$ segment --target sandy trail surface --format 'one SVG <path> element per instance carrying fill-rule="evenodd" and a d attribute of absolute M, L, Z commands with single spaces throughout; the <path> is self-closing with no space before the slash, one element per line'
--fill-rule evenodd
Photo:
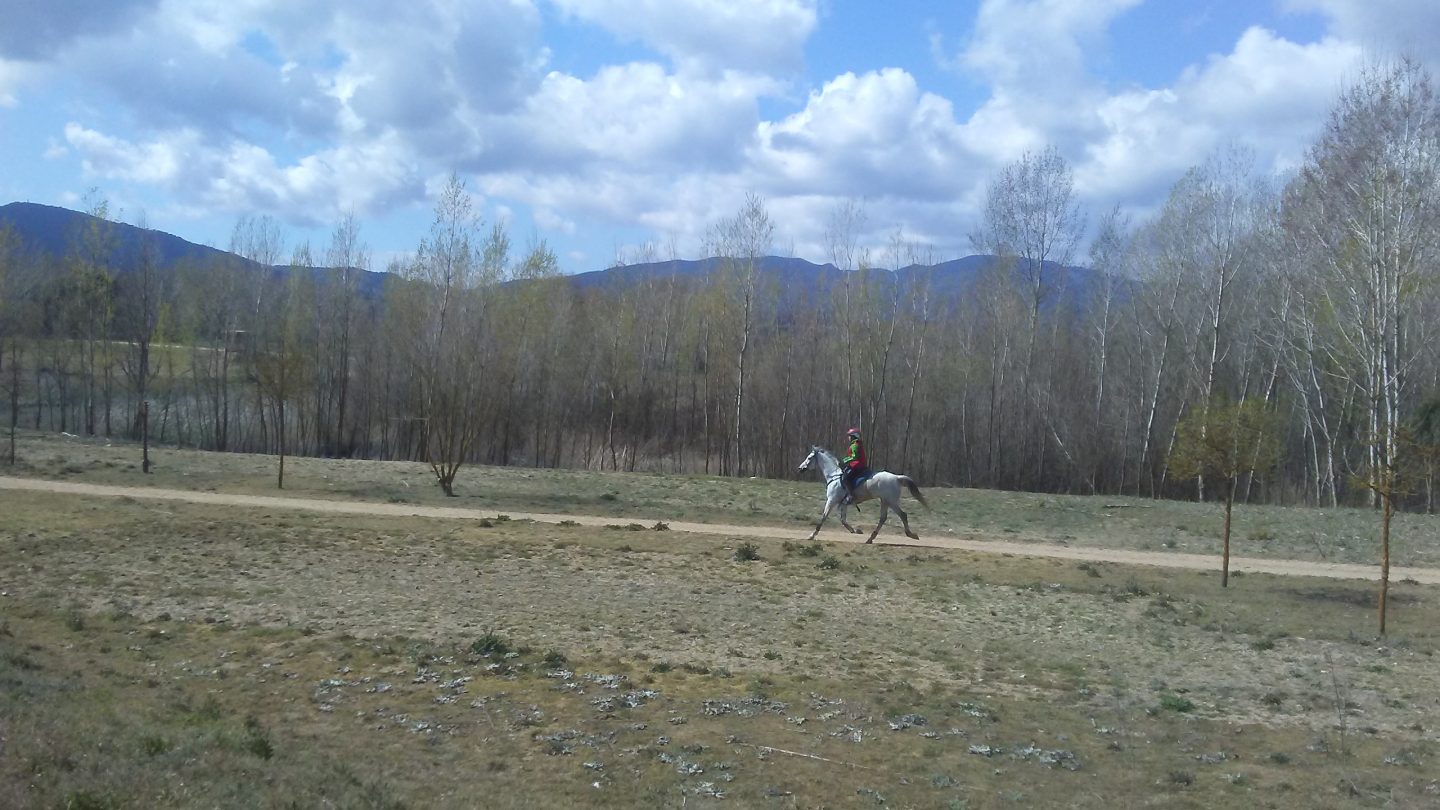
<path fill-rule="evenodd" d="M 0 490 L 66 493 L 91 498 L 127 497 L 136 499 L 342 514 L 475 520 L 506 514 L 511 519 L 550 523 L 566 521 L 597 527 L 643 521 L 627 518 L 489 510 L 358 501 L 282 497 L 153 488 L 102 485 L 0 476 Z M 956 549 L 986 553 L 1210 571 L 1220 565 L 1217 557 L 1210 555 L 1078 547 L 1058 544 L 977 539 L 933 534 L 914 540 L 882 536 L 881 544 Z M 1379 566 L 1371 565 L 1231 557 L 1231 571 L 1344 579 L 1379 580 Z M 671 530 L 691 533 L 788 540 L 806 540 L 810 529 L 665 521 Z M 1391 567 L 1391 580 L 1410 580 L 1425 584 L 1440 584 L 1440 568 Z M 824 541 L 860 543 L 867 533 L 852 535 L 837 529 L 820 533 Z"/>

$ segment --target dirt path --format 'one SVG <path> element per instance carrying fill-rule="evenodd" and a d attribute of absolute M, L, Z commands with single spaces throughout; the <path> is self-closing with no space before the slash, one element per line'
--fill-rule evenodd
<path fill-rule="evenodd" d="M 92 497 L 115 497 L 329 513 L 475 520 L 505 514 L 512 519 L 551 523 L 570 521 L 587 526 L 602 526 L 649 521 L 635 518 L 535 513 L 384 503 L 250 495 L 76 483 L 0 476 L 0 490 L 66 493 Z M 1040 543 L 966 539 L 932 534 L 913 541 L 895 542 L 893 535 L 883 544 L 955 549 L 986 553 L 1210 571 L 1219 566 L 1216 556 L 1078 547 Z M 1378 580 L 1378 567 L 1367 565 L 1231 557 L 1231 571 L 1345 579 Z M 685 522 L 666 522 L 671 530 L 692 533 L 805 541 L 811 530 Z M 1392 580 L 1411 580 L 1426 584 L 1440 584 L 1440 569 L 1391 567 Z M 820 533 L 825 541 L 861 543 L 860 536 L 845 533 L 837 528 Z"/>

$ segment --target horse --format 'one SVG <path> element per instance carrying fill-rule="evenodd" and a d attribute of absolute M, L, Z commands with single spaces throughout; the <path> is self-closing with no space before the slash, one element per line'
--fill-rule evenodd
<path fill-rule="evenodd" d="M 889 510 L 894 510 L 901 518 L 906 536 L 918 540 L 918 535 L 909 528 L 907 514 L 899 505 L 902 493 L 901 484 L 907 487 L 911 495 L 928 509 L 928 504 L 916 483 L 907 476 L 894 474 L 887 471 L 877 471 L 856 486 L 853 495 L 853 503 L 874 499 L 881 500 L 881 515 L 866 544 L 871 544 L 886 521 Z M 797 472 L 804 472 L 817 462 L 822 477 L 827 484 L 825 505 L 818 523 L 807 541 L 815 538 L 832 510 L 839 506 L 838 520 L 851 533 L 858 534 L 864 531 L 851 526 L 846 520 L 846 495 L 842 480 L 843 471 L 837 458 L 824 448 L 814 446 L 798 467 Z"/>

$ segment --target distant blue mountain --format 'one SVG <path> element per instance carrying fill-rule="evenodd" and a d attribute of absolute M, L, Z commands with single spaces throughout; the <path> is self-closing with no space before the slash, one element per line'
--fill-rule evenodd
<path fill-rule="evenodd" d="M 142 243 L 149 238 L 161 267 L 172 270 L 183 265 L 217 269 L 226 268 L 243 272 L 265 272 L 274 276 L 285 276 L 294 269 L 289 265 L 265 266 L 231 253 L 208 246 L 196 244 L 168 233 L 101 219 L 84 213 L 42 204 L 18 202 L 0 206 L 0 229 L 8 225 L 17 236 L 22 251 L 36 258 L 58 262 L 75 251 L 81 237 L 91 226 L 96 227 L 113 248 L 107 264 L 120 275 L 132 271 L 139 265 Z M 384 282 L 385 274 L 367 271 L 361 278 L 360 290 L 363 295 L 378 298 Z M 322 277 L 334 274 L 330 268 L 304 268 Z"/>
<path fill-rule="evenodd" d="M 99 219 L 86 214 L 55 206 L 18 202 L 0 206 L 0 228 L 10 225 L 24 249 L 39 257 L 58 261 L 74 251 L 81 233 L 91 226 L 101 227 L 114 248 L 108 264 L 121 274 L 137 267 L 142 240 L 151 239 L 161 266 L 172 269 L 183 264 L 285 275 L 292 271 L 289 265 L 265 267 L 225 251 L 194 243 L 167 233 Z M 881 296 L 927 283 L 936 313 L 950 311 L 972 295 L 977 284 L 997 260 L 990 256 L 970 256 L 929 266 L 913 265 L 895 270 L 873 269 L 864 276 Z M 818 265 L 802 259 L 767 256 L 759 260 L 763 296 L 781 313 L 794 313 L 808 306 L 827 305 L 846 276 L 832 264 Z M 582 292 L 624 290 L 643 284 L 670 280 L 702 284 L 726 265 L 721 258 L 640 263 L 568 276 L 573 289 Z M 1100 280 L 1099 274 L 1087 268 L 1046 262 L 1043 266 L 1044 284 L 1051 292 L 1044 306 L 1083 310 Z M 367 271 L 362 278 L 361 293 L 374 301 L 381 296 L 387 274 Z M 1012 266 L 1013 283 L 1023 291 L 1025 265 L 1017 263 Z M 336 271 L 326 268 L 305 268 L 323 279 Z"/>
<path fill-rule="evenodd" d="M 974 255 L 933 265 L 912 265 L 895 270 L 876 268 L 866 274 L 867 281 L 879 295 L 889 295 L 898 286 L 903 293 L 927 283 L 937 312 L 950 309 L 973 294 L 978 283 L 999 261 L 995 256 Z M 802 259 L 767 256 L 757 260 L 765 290 L 775 296 L 782 312 L 797 306 L 831 301 L 831 294 L 839 288 L 846 274 L 832 264 L 818 265 Z M 574 275 L 571 281 L 578 290 L 623 289 L 643 284 L 670 280 L 695 283 L 706 281 L 725 267 L 724 259 L 714 257 L 700 260 L 677 260 L 620 266 Z M 1046 262 L 1042 265 L 1042 283 L 1048 295 L 1042 305 L 1048 309 L 1061 306 L 1082 310 L 1102 280 L 1100 274 L 1089 268 Z M 1024 293 L 1030 265 L 1018 260 L 1009 267 L 1014 285 Z"/>

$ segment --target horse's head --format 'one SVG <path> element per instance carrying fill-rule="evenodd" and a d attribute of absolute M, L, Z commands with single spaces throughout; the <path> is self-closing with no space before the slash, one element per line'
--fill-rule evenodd
<path fill-rule="evenodd" d="M 812 447 L 811 451 L 799 465 L 796 472 L 804 472 L 808 470 L 817 457 L 818 448 Z"/>

